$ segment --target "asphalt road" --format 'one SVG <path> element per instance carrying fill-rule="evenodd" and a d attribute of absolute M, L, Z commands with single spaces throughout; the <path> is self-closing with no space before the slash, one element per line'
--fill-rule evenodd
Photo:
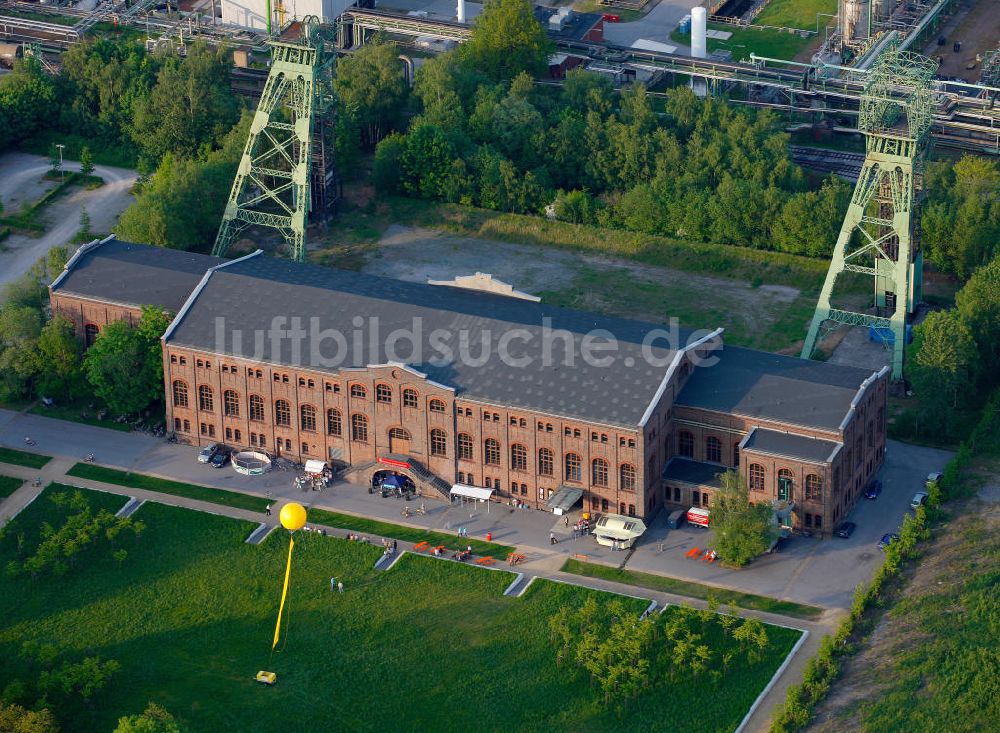
<path fill-rule="evenodd" d="M 677 27 L 682 17 L 690 12 L 692 8 L 701 4 L 700 0 L 659 0 L 658 4 L 641 19 L 630 23 L 604 23 L 604 40 L 623 46 L 631 46 L 637 39 L 645 39 L 676 46 L 682 52 L 688 50 L 670 39 L 670 35 Z"/>
<path fill-rule="evenodd" d="M 76 188 L 49 205 L 41 216 L 47 227 L 44 235 L 36 238 L 12 233 L 0 246 L 0 287 L 20 277 L 53 247 L 65 244 L 70 241 L 79 228 L 81 206 L 86 208 L 91 218 L 93 232 L 108 233 L 117 221 L 118 217 L 134 200 L 130 192 L 137 178 L 137 173 L 131 170 L 97 165 L 94 173 L 105 180 L 105 185 L 92 191 Z M 37 199 L 45 189 L 38 182 L 50 167 L 48 158 L 16 152 L 0 156 L 0 199 L 7 211 L 14 212 L 24 201 Z M 66 161 L 63 168 L 67 171 L 79 170 L 80 164 L 73 161 Z"/>

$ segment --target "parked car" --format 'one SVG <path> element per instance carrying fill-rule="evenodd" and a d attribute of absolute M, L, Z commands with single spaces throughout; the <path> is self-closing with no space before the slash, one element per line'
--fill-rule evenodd
<path fill-rule="evenodd" d="M 916 493 L 911 501 L 910 505 L 911 509 L 915 510 L 919 507 L 925 505 L 928 498 L 927 492 L 920 491 Z"/>
<path fill-rule="evenodd" d="M 864 495 L 866 499 L 873 500 L 877 499 L 881 492 L 882 488 L 882 482 L 878 479 L 873 479 L 866 488 Z"/>
<path fill-rule="evenodd" d="M 884 551 L 885 548 L 891 544 L 891 543 L 900 539 L 899 535 L 895 533 L 885 533 L 881 538 L 878 544 L 878 548 Z"/>
<path fill-rule="evenodd" d="M 224 467 L 228 462 L 230 458 L 230 452 L 225 449 L 219 449 L 211 459 L 210 462 L 213 468 L 219 469 Z"/>
<path fill-rule="evenodd" d="M 214 443 L 202 448 L 198 456 L 198 461 L 202 463 L 209 463 L 221 447 L 218 443 Z"/>
<path fill-rule="evenodd" d="M 939 483 L 943 475 L 941 472 L 933 472 L 929 473 L 926 479 L 925 485 L 929 487 L 931 483 Z"/>
<path fill-rule="evenodd" d="M 846 521 L 837 527 L 834 533 L 837 537 L 846 539 L 849 538 L 856 528 L 856 524 L 850 521 Z"/>

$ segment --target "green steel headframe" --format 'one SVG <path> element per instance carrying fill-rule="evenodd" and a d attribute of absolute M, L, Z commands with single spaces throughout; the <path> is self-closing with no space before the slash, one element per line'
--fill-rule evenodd
<path fill-rule="evenodd" d="M 894 380 L 902 377 L 907 313 L 912 313 L 921 299 L 922 257 L 918 249 L 916 208 L 921 199 L 923 166 L 936 103 L 930 88 L 936 67 L 932 59 L 890 48 L 877 60 L 868 77 L 860 105 L 859 128 L 866 136 L 866 157 L 837 240 L 833 256 L 801 354 L 802 358 L 811 358 L 821 338 L 839 324 L 873 327 L 883 342 L 892 349 L 891 369 Z M 831 300 L 837 279 L 844 272 L 864 274 L 874 279 L 874 306 L 870 312 L 857 312 L 833 307 Z"/>
<path fill-rule="evenodd" d="M 271 41 L 272 63 L 252 124 L 213 250 L 214 255 L 223 256 L 242 231 L 251 225 L 276 229 L 284 238 L 292 258 L 301 262 L 305 259 L 307 226 L 313 199 L 311 173 L 314 139 L 318 118 L 326 113 L 331 101 L 330 83 L 334 56 L 324 52 L 325 39 L 316 17 L 310 16 L 303 21 L 302 39 L 298 42 Z"/>

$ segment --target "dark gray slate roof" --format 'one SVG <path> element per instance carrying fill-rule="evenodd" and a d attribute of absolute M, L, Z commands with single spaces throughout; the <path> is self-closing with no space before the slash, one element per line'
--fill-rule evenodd
<path fill-rule="evenodd" d="M 676 400 L 676 404 L 754 418 L 773 420 L 823 429 L 837 430 L 850 408 L 850 404 L 864 380 L 871 376 L 872 371 L 724 345 L 716 365 L 696 368 Z"/>
<path fill-rule="evenodd" d="M 667 481 L 674 481 L 716 488 L 722 486 L 718 476 L 729 469 L 719 464 L 703 462 L 681 457 L 674 457 L 666 465 L 663 472 L 663 479 Z"/>
<path fill-rule="evenodd" d="M 170 343 L 277 364 L 308 367 L 336 373 L 341 369 L 401 361 L 468 398 L 602 423 L 633 427 L 638 424 L 664 377 L 673 350 L 653 347 L 652 351 L 662 364 L 651 364 L 643 357 L 642 340 L 659 325 L 581 312 L 483 292 L 395 280 L 256 255 L 215 271 L 169 338 Z M 580 356 L 583 336 L 594 329 L 606 329 L 618 340 L 618 353 L 603 352 L 597 356 L 614 355 L 613 366 L 588 365 Z M 262 338 L 257 349 L 254 332 L 268 333 L 274 317 L 300 318 L 305 332 L 297 357 L 290 339 Z M 554 337 L 547 364 L 542 347 L 543 319 L 552 319 L 549 328 L 570 331 L 575 351 L 575 364 L 564 364 L 566 341 Z M 508 352 L 514 359 L 529 357 L 533 362 L 520 368 L 503 362 L 496 351 L 501 337 L 514 328 L 532 336 L 527 345 L 521 338 L 509 341 Z M 417 318 L 423 331 L 413 341 L 399 341 L 394 354 L 388 353 L 386 336 L 396 329 L 412 329 Z M 311 330 L 311 319 L 316 317 L 317 330 L 336 329 L 345 336 L 341 352 L 332 337 L 322 342 Z M 443 358 L 431 335 L 437 328 L 448 335 L 454 358 Z M 490 356 L 481 363 L 459 359 L 461 331 L 468 333 L 465 351 L 475 359 L 488 344 Z M 225 318 L 225 343 L 216 343 L 216 318 Z M 317 363 L 310 356 L 315 347 L 328 364 Z M 231 335 L 238 329 L 243 343 L 237 348 Z M 682 340 L 691 332 L 681 330 Z M 372 337 L 377 319 L 378 334 Z"/>
<path fill-rule="evenodd" d="M 208 269 L 225 261 L 219 258 L 177 250 L 133 244 L 112 239 L 92 248 L 80 257 L 68 272 L 54 283 L 53 291 L 103 300 L 130 306 L 150 305 L 166 308 L 176 313 Z"/>
<path fill-rule="evenodd" d="M 816 462 L 825 462 L 829 460 L 834 451 L 841 443 L 765 429 L 755 428 L 750 434 L 744 446 L 745 450 Z"/>

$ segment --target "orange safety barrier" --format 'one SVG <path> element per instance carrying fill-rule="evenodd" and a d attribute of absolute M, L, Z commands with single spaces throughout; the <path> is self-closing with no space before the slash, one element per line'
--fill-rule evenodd
<path fill-rule="evenodd" d="M 706 552 L 702 559 L 709 563 L 713 563 L 716 558 L 716 554 L 711 550 Z"/>
<path fill-rule="evenodd" d="M 491 556 L 485 556 L 475 561 L 476 564 L 485 565 L 491 565 L 495 563 L 495 559 Z"/>
<path fill-rule="evenodd" d="M 576 559 L 582 561 L 586 561 L 589 559 L 589 555 L 581 553 L 577 553 L 573 555 L 574 559 Z"/>
<path fill-rule="evenodd" d="M 422 541 L 414 545 L 414 551 L 422 552 L 430 548 L 429 542 L 425 541 Z"/>
<path fill-rule="evenodd" d="M 701 549 L 697 547 L 694 547 L 686 553 L 686 557 L 694 559 L 702 553 Z"/>

